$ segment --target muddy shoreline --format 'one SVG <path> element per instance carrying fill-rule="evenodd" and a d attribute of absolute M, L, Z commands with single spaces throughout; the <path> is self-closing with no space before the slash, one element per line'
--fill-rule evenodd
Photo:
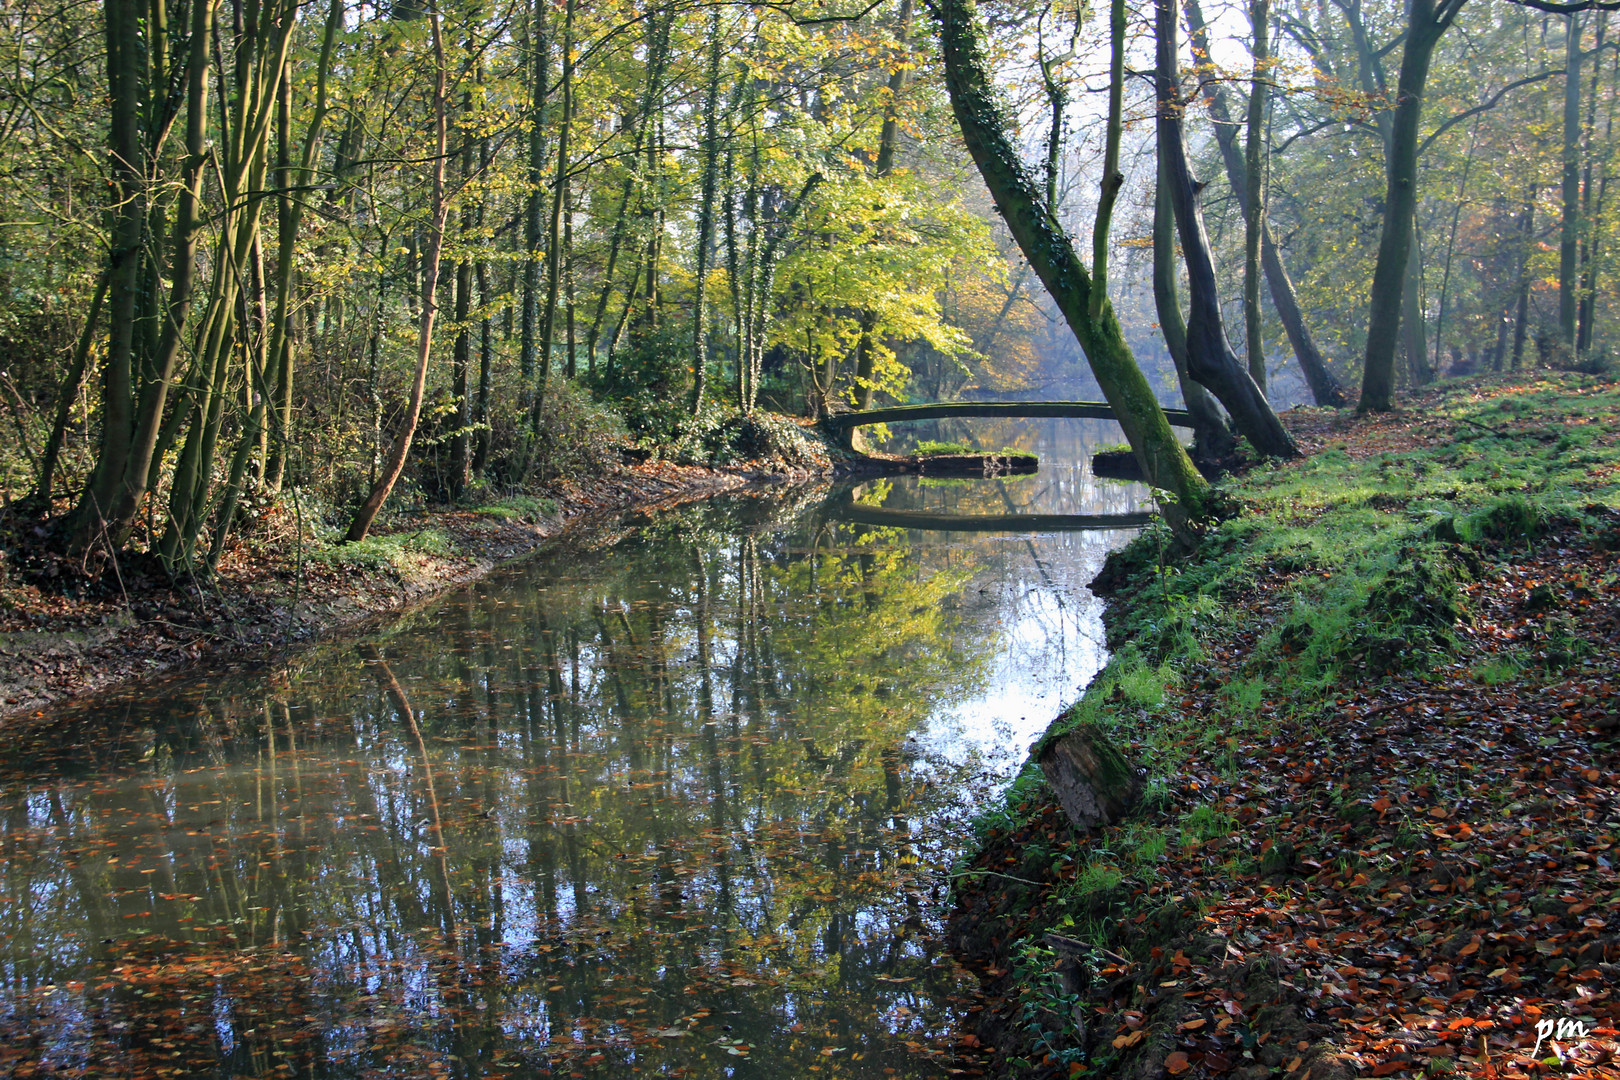
<path fill-rule="evenodd" d="M 632 510 L 652 510 L 739 489 L 813 477 L 652 463 L 566 487 L 554 501 L 555 511 L 524 520 L 451 509 L 403 515 L 389 522 L 384 538 L 433 533 L 449 538 L 449 550 L 412 552 L 405 558 L 366 568 L 273 558 L 255 560 L 250 553 L 226 557 L 215 580 L 174 582 L 132 566 L 121 570 L 116 581 L 92 596 L 53 590 L 49 581 L 29 582 L 13 568 L 1 565 L 0 618 L 0 731 L 37 719 L 57 704 L 215 665 L 269 662 L 283 654 L 399 614 L 486 574 L 589 522 Z"/>
<path fill-rule="evenodd" d="M 268 662 L 285 653 L 397 615 L 478 578 L 587 523 L 629 511 L 649 511 L 730 491 L 825 480 L 913 473 L 966 476 L 1035 471 L 1035 460 L 998 455 L 955 455 L 948 459 L 856 454 L 836 457 L 817 469 L 717 468 L 654 461 L 628 466 L 617 474 L 558 484 L 552 512 L 507 518 L 463 509 L 434 509 L 392 517 L 377 535 L 398 538 L 432 534 L 449 542 L 435 550 L 415 550 L 384 565 L 300 562 L 301 554 L 249 544 L 226 557 L 213 581 L 173 581 L 155 567 L 121 566 L 93 594 L 49 573 L 25 572 L 12 552 L 0 551 L 0 731 L 41 717 L 54 705 L 213 665 Z M 13 520 L 6 524 L 26 531 L 32 524 Z"/>

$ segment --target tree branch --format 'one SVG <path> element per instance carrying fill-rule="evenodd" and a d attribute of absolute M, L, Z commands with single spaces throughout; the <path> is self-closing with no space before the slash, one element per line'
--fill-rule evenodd
<path fill-rule="evenodd" d="M 1564 69 L 1546 71 L 1517 81 L 1505 86 L 1489 99 L 1483 103 L 1451 117 L 1438 128 L 1419 145 L 1417 153 L 1420 157 L 1433 142 L 1452 127 L 1466 119 L 1495 107 L 1512 90 L 1564 74 Z"/>
<path fill-rule="evenodd" d="M 1620 0 L 1509 0 L 1509 2 L 1544 12 L 1556 14 L 1573 14 L 1593 10 L 1603 10 L 1607 11 L 1620 10 Z"/>

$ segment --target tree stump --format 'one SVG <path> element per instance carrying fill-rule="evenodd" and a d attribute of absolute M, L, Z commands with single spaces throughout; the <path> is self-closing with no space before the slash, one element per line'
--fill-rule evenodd
<path fill-rule="evenodd" d="M 1141 795 L 1142 781 L 1123 754 L 1095 726 L 1083 725 L 1047 743 L 1040 753 L 1039 763 L 1066 816 L 1077 829 L 1087 831 L 1120 821 L 1133 809 Z"/>

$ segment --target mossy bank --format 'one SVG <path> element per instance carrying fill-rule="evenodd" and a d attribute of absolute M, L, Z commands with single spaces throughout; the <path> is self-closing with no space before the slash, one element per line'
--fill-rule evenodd
<path fill-rule="evenodd" d="M 1553 1054 L 1567 1068 L 1614 1076 L 1609 976 L 1620 972 L 1620 889 L 1610 864 L 1620 818 L 1615 759 L 1620 661 L 1620 385 L 1591 376 L 1539 374 L 1430 387 L 1399 413 L 1365 419 L 1326 410 L 1297 410 L 1289 424 L 1308 453 L 1300 461 L 1263 465 L 1226 482 L 1235 509 L 1188 553 L 1152 527 L 1111 559 L 1094 587 L 1111 599 L 1105 619 L 1112 661 L 1048 732 L 1047 742 L 1082 724 L 1104 733 L 1141 773 L 1135 810 L 1109 826 L 1082 831 L 1070 823 L 1034 762 L 978 824 L 978 853 L 957 873 L 951 940 L 983 977 L 989 1001 L 970 1033 L 1001 1076 L 1218 1076 L 1327 1080 L 1358 1075 L 1518 1075 Z M 1536 1042 L 1541 1017 L 1582 1023 L 1583 1038 Z"/>

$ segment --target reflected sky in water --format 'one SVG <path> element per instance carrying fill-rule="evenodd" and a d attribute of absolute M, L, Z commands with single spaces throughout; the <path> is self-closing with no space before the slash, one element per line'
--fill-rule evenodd
<path fill-rule="evenodd" d="M 966 818 L 1021 761 L 1031 739 L 1101 665 L 1099 608 L 1084 586 L 1124 533 L 942 534 L 839 522 L 824 487 L 726 497 L 605 527 L 444 598 L 367 637 L 318 648 L 277 669 L 177 681 L 63 710 L 52 726 L 10 741 L 0 768 L 0 1074 L 355 1077 L 612 1075 L 925 1077 L 941 1074 L 974 987 L 935 942 L 946 871 L 964 844 Z M 987 423 L 988 446 L 1031 445 L 1044 457 L 1040 475 L 999 482 L 870 481 L 855 495 L 868 505 L 958 513 L 1091 513 L 1137 510 L 1139 490 L 1092 483 L 1082 461 L 1098 434 L 1075 422 Z"/>

